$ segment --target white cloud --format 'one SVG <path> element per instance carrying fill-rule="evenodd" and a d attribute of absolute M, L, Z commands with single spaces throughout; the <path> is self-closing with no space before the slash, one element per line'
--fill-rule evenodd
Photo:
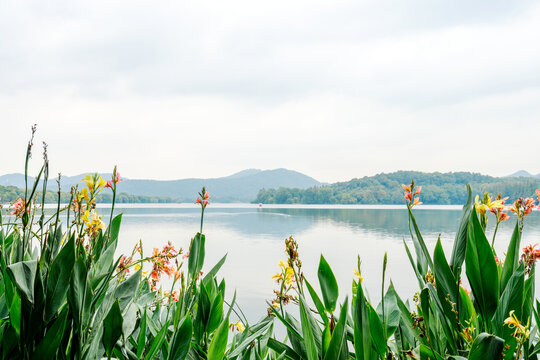
<path fill-rule="evenodd" d="M 26 141 L 31 123 L 39 123 L 39 138 L 48 141 L 53 170 L 71 174 L 92 170 L 108 171 L 117 163 L 125 176 L 167 178 L 221 176 L 249 167 L 269 168 L 284 167 L 299 170 L 327 182 L 400 169 L 453 171 L 464 170 L 504 175 L 520 168 L 540 173 L 533 151 L 519 150 L 515 143 L 529 144 L 525 137 L 539 132 L 540 99 L 540 6 L 526 2 L 466 2 L 438 3 L 387 1 L 310 1 L 261 3 L 244 1 L 220 2 L 161 2 L 155 5 L 137 1 L 80 3 L 78 2 L 7 2 L 0 4 L 0 32 L 6 35 L 0 45 L 0 125 L 10 134 L 2 139 L 5 151 L 0 153 L 1 173 L 21 171 Z"/>

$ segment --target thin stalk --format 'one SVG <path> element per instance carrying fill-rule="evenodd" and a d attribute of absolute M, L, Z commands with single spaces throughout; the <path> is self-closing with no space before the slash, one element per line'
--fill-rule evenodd
<path fill-rule="evenodd" d="M 493 235 L 491 246 L 492 249 L 494 249 L 494 243 L 496 236 L 496 235 L 500 221 L 497 221 L 496 224 Z"/>

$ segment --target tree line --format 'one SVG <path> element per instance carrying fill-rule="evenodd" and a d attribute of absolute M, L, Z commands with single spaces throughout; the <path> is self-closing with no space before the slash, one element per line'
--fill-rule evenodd
<path fill-rule="evenodd" d="M 532 178 L 516 178 L 512 177 L 502 178 L 493 177 L 470 172 L 434 173 L 429 173 L 413 171 L 399 171 L 394 173 L 380 174 L 373 176 L 353 179 L 346 182 L 340 182 L 328 185 L 312 187 L 307 189 L 290 188 L 266 189 L 261 189 L 253 203 L 282 204 L 400 204 L 404 202 L 402 184 L 409 184 L 413 178 L 417 185 L 422 186 L 421 201 L 425 204 L 447 205 L 465 203 L 467 195 L 466 184 L 470 184 L 474 194 L 482 194 L 488 192 L 495 196 L 500 192 L 504 196 L 508 196 L 511 202 L 520 197 L 533 197 L 539 185 L 539 180 Z"/>

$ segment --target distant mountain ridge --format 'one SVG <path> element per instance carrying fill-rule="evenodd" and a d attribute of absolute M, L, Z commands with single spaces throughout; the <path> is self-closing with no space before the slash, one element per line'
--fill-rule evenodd
<path fill-rule="evenodd" d="M 509 177 L 525 177 L 540 178 L 540 173 L 536 174 L 537 175 L 532 174 L 525 170 L 520 170 L 506 176 Z"/>
<path fill-rule="evenodd" d="M 180 202 L 193 202 L 202 186 L 206 186 L 211 194 L 213 202 L 251 202 L 257 195 L 260 190 L 281 187 L 307 188 L 323 184 L 313 178 L 299 172 L 282 168 L 270 170 L 248 169 L 224 177 L 204 179 L 200 178 L 193 178 L 174 180 L 125 179 L 119 184 L 119 191 L 127 194 L 173 198 Z M 7 174 L 0 176 L 0 185 L 7 186 L 15 186 L 21 188 L 25 187 L 23 174 Z M 80 184 L 84 174 L 73 176 L 62 176 L 61 182 L 63 191 L 68 191 L 74 185 Z M 49 179 L 49 189 L 56 189 L 56 179 Z M 101 174 L 105 180 L 111 178 L 111 174 Z M 29 181 L 33 182 L 33 178 Z"/>

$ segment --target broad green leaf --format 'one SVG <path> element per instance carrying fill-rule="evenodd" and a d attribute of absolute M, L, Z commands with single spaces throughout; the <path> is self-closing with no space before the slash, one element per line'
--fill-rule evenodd
<path fill-rule="evenodd" d="M 328 263 L 321 254 L 318 270 L 318 277 L 322 293 L 324 303 L 326 308 L 329 312 L 333 312 L 335 309 L 339 293 L 338 289 L 338 285 L 335 277 Z"/>
<path fill-rule="evenodd" d="M 304 298 L 301 294 L 299 297 L 300 315 L 302 331 L 302 335 L 308 360 L 318 360 L 319 358 L 312 327 L 311 322 L 309 318 L 312 314 L 309 314 L 309 307 L 306 303 Z"/>
<path fill-rule="evenodd" d="M 136 272 L 132 275 L 128 277 L 126 281 L 122 281 L 114 293 L 113 298 L 118 299 L 119 303 L 121 309 L 124 309 L 130 301 L 134 299 L 136 292 L 139 286 L 142 274 L 142 268 Z"/>
<path fill-rule="evenodd" d="M 106 353 L 108 356 L 112 355 L 112 351 L 116 343 L 120 338 L 122 334 L 122 327 L 123 319 L 118 300 L 116 300 L 113 304 L 107 315 L 104 320 L 103 324 L 103 328 L 104 328 L 102 341 L 105 348 Z"/>
<path fill-rule="evenodd" d="M 421 343 L 420 348 L 420 360 L 444 360 L 444 359 L 441 355 L 434 351 L 429 347 Z"/>
<path fill-rule="evenodd" d="M 461 220 L 455 239 L 453 247 L 450 263 L 451 268 L 454 274 L 458 279 L 461 272 L 461 268 L 463 263 L 465 259 L 467 243 L 467 234 L 468 224 L 472 209 L 472 193 L 471 188 L 469 184 L 467 184 L 467 199 L 466 203 L 463 207 Z"/>
<path fill-rule="evenodd" d="M 332 337 L 327 351 L 324 357 L 325 360 L 338 360 L 341 352 L 345 337 L 345 328 L 347 319 L 348 307 L 348 299 L 346 298 L 340 312 L 340 316 L 332 334 Z"/>
<path fill-rule="evenodd" d="M 518 267 L 519 254 L 521 239 L 521 235 L 519 227 L 519 221 L 516 220 L 516 224 L 509 244 L 504 263 L 500 281 L 500 292 L 503 292 L 509 280 L 513 273 Z"/>
<path fill-rule="evenodd" d="M 504 344 L 504 340 L 494 335 L 489 334 L 485 333 L 481 333 L 476 338 L 471 346 L 468 359 L 473 360 L 500 359 L 503 353 Z"/>
<path fill-rule="evenodd" d="M 307 287 L 311 297 L 320 316 L 324 324 L 328 324 L 328 318 L 325 312 L 325 308 L 324 305 L 320 299 L 316 292 L 308 281 L 305 278 L 305 283 Z"/>
<path fill-rule="evenodd" d="M 69 241 L 65 244 L 51 264 L 47 284 L 45 310 L 45 321 L 50 321 L 55 315 L 64 302 L 70 283 L 69 285 L 70 278 L 75 261 L 75 242 L 74 237 L 71 237 Z"/>
<path fill-rule="evenodd" d="M 89 282 L 88 283 L 86 268 L 84 260 L 80 257 L 74 265 L 70 281 L 70 286 L 68 294 L 68 300 L 72 310 L 74 320 L 78 328 L 81 329 L 85 323 L 85 319 L 89 311 L 89 308 L 92 295 Z"/>
<path fill-rule="evenodd" d="M 495 335 L 499 336 L 508 341 L 513 334 L 514 330 L 503 324 L 505 319 L 510 316 L 510 311 L 514 311 L 515 316 L 520 320 L 524 320 L 522 317 L 522 310 L 524 291 L 524 266 L 522 263 L 519 268 L 514 272 L 509 280 L 505 289 L 502 294 L 496 311 L 492 320 L 492 324 Z M 527 323 L 526 319 L 523 323 Z"/>
<path fill-rule="evenodd" d="M 145 349 L 146 341 L 147 319 L 147 312 L 146 308 L 145 308 L 139 324 L 139 332 L 137 340 L 137 353 L 136 355 L 138 359 L 141 359 L 144 351 Z"/>
<path fill-rule="evenodd" d="M 192 279 L 196 278 L 201 270 L 203 266 L 205 254 L 205 235 L 203 234 L 197 233 L 193 239 L 190 250 L 188 261 L 188 269 L 191 280 Z"/>
<path fill-rule="evenodd" d="M 63 337 L 67 319 L 68 313 L 68 308 L 69 307 L 65 306 L 58 317 L 47 331 L 43 339 L 37 347 L 33 355 L 32 354 L 32 359 L 52 359 L 56 358 L 56 353 Z"/>
<path fill-rule="evenodd" d="M 228 337 L 228 333 L 229 319 L 227 316 L 222 322 L 214 334 L 209 346 L 208 351 L 208 359 L 223 360 L 224 356 L 227 345 Z"/>
<path fill-rule="evenodd" d="M 179 328 L 175 332 L 173 336 L 170 344 L 168 356 L 167 360 L 184 360 L 188 353 L 190 348 L 193 329 L 191 318 L 189 314 L 187 314 L 180 324 Z"/>
<path fill-rule="evenodd" d="M 156 335 L 152 344 L 145 358 L 143 359 L 147 360 L 154 359 L 157 353 L 161 347 L 166 338 L 166 336 L 169 324 L 169 321 L 166 321 L 164 325 L 162 326 L 160 330 Z"/>
<path fill-rule="evenodd" d="M 207 327 L 207 332 L 210 333 L 214 331 L 219 325 L 222 321 L 223 317 L 223 294 L 220 292 L 215 298 L 211 306 L 209 316 Z"/>
<path fill-rule="evenodd" d="M 489 243 L 480 224 L 475 210 L 473 208 L 469 221 L 467 235 L 467 245 L 465 261 L 466 263 L 466 273 L 473 293 L 480 312 L 485 322 L 488 323 L 495 312 L 498 304 L 499 290 L 499 280 L 497 266 L 493 252 Z"/>
<path fill-rule="evenodd" d="M 109 232 L 110 230 L 109 236 L 109 240 L 107 244 L 110 246 L 112 243 L 113 245 L 116 250 L 116 244 L 118 239 L 121 222 L 122 218 L 122 214 L 118 214 L 120 215 L 115 216 L 112 221 L 109 227 Z"/>
<path fill-rule="evenodd" d="M 300 360 L 302 359 L 300 355 L 293 349 L 287 345 L 274 339 L 275 338 L 270 338 L 268 341 L 268 347 L 277 353 L 282 354 L 284 351 L 288 358 L 295 360 Z"/>
<path fill-rule="evenodd" d="M 387 346 L 386 341 L 384 335 L 383 325 L 382 324 L 379 316 L 373 307 L 367 302 L 368 312 L 370 333 L 372 342 L 375 349 L 381 358 L 384 358 Z"/>
<path fill-rule="evenodd" d="M 37 260 L 32 260 L 30 261 L 23 261 L 12 264 L 8 266 L 8 270 L 9 270 L 18 289 L 21 295 L 30 303 L 34 303 L 34 284 L 36 275 L 37 267 Z"/>

